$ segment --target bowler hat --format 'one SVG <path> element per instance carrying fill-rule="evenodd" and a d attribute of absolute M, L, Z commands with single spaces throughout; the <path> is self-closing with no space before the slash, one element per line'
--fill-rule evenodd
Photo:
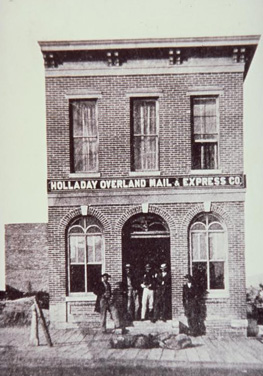
<path fill-rule="evenodd" d="M 166 269 L 167 268 L 167 264 L 165 263 L 164 263 L 160 265 L 161 270 L 162 269 Z"/>
<path fill-rule="evenodd" d="M 151 269 L 151 268 L 150 264 L 146 264 L 145 267 L 145 269 Z"/>
<path fill-rule="evenodd" d="M 193 280 L 193 277 L 189 274 L 187 274 L 183 277 L 191 281 Z"/>
<path fill-rule="evenodd" d="M 106 277 L 111 278 L 111 275 L 107 274 L 109 273 L 105 273 L 101 275 L 101 277 L 108 276 Z"/>

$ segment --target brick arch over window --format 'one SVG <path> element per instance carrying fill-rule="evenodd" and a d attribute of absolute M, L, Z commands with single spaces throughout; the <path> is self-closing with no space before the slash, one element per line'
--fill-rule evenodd
<path fill-rule="evenodd" d="M 116 223 L 114 230 L 115 233 L 119 233 L 121 232 L 124 225 L 130 218 L 136 214 L 142 213 L 142 209 L 141 205 L 132 208 L 126 211 L 119 219 Z M 149 205 L 149 208 L 148 213 L 156 214 L 162 217 L 166 222 L 169 228 L 169 229 L 171 233 L 171 229 L 176 228 L 175 222 L 172 216 L 166 211 L 158 207 L 153 205 Z"/>
<path fill-rule="evenodd" d="M 185 233 L 187 234 L 188 233 L 188 229 L 194 217 L 203 212 L 204 212 L 204 207 L 202 203 L 199 204 L 193 207 L 186 213 L 181 222 L 180 225 L 178 232 L 181 234 Z M 216 204 L 212 204 L 211 207 L 211 213 L 213 213 L 218 216 L 224 222 L 228 229 L 232 228 L 233 230 L 235 226 L 235 225 L 230 216 L 228 212 L 227 212 L 220 206 Z"/>
<path fill-rule="evenodd" d="M 82 208 L 78 207 L 68 212 L 61 220 L 59 224 L 59 232 L 64 234 L 65 230 L 73 219 L 79 216 L 82 216 L 81 209 Z M 97 209 L 90 207 L 88 207 L 87 215 L 93 216 L 100 221 L 102 226 L 103 226 L 104 232 L 110 232 L 111 228 L 110 223 L 101 212 Z"/>

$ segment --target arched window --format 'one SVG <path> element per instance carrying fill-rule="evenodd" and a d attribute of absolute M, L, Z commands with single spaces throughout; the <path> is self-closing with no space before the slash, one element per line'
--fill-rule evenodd
<path fill-rule="evenodd" d="M 92 216 L 88 216 L 79 218 L 73 221 L 68 229 L 68 265 L 69 287 L 69 293 L 86 293 L 94 291 L 94 286 L 100 279 L 102 271 L 103 257 L 103 237 L 100 223 Z"/>
<path fill-rule="evenodd" d="M 190 227 L 190 263 L 191 273 L 195 279 L 205 288 L 209 290 L 222 290 L 226 289 L 226 266 L 227 244 L 227 236 L 226 229 L 215 215 L 209 213 L 205 213 L 197 216 L 192 223 Z"/>

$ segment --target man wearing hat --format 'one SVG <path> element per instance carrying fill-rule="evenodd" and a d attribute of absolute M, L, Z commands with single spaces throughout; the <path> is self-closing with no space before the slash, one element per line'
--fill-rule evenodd
<path fill-rule="evenodd" d="M 147 307 L 148 304 L 149 313 L 149 317 L 152 318 L 153 310 L 154 297 L 155 279 L 154 275 L 149 264 L 146 264 L 145 268 L 145 272 L 143 276 L 143 280 L 142 281 L 141 286 L 143 289 L 142 300 L 141 321 L 145 320 L 145 319 Z"/>
<path fill-rule="evenodd" d="M 98 285 L 96 289 L 95 293 L 97 296 L 97 298 L 95 306 L 95 312 L 96 312 L 100 313 L 101 321 L 101 331 L 105 333 L 106 333 L 106 323 L 107 311 L 109 311 L 115 324 L 115 328 L 119 328 L 120 327 L 120 323 L 118 313 L 111 301 L 112 296 L 112 292 L 110 282 L 109 284 L 108 280 L 111 276 L 107 273 L 101 274 L 102 280 Z"/>
<path fill-rule="evenodd" d="M 130 264 L 126 264 L 125 267 L 124 278 L 123 283 L 124 291 L 126 298 L 126 305 L 127 321 L 131 321 L 138 318 L 139 303 L 138 288 L 138 287 L 136 283 L 136 279 L 134 273 Z"/>
<path fill-rule="evenodd" d="M 200 335 L 205 333 L 205 328 L 204 323 L 206 315 L 205 299 L 206 291 L 199 287 L 193 277 L 189 274 L 184 276 L 183 295 L 183 302 L 185 313 L 186 318 L 187 316 L 189 330 L 190 334 L 195 336 Z"/>
<path fill-rule="evenodd" d="M 167 308 L 169 304 L 169 299 L 171 287 L 170 273 L 168 271 L 167 265 L 168 264 L 164 263 L 160 265 L 160 272 L 155 275 L 156 281 L 156 287 L 154 303 L 154 316 L 152 321 L 155 322 L 160 319 L 164 321 L 166 321 L 167 317 Z"/>

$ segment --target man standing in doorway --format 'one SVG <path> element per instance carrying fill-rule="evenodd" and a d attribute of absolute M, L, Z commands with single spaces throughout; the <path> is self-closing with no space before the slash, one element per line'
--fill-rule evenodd
<path fill-rule="evenodd" d="M 171 287 L 170 274 L 167 268 L 167 264 L 163 263 L 165 264 L 161 264 L 160 268 L 160 272 L 156 274 L 156 289 L 154 303 L 154 316 L 152 321 L 155 322 L 159 319 L 163 320 L 161 321 L 166 321 L 167 317 L 167 309 L 169 302 L 170 291 Z"/>
<path fill-rule="evenodd" d="M 134 319 L 138 319 L 139 304 L 138 287 L 136 281 L 136 277 L 134 273 L 130 264 L 126 264 L 125 266 L 124 281 L 123 286 L 124 284 L 124 289 L 126 297 L 126 304 L 127 320 L 129 321 L 133 321 Z"/>
<path fill-rule="evenodd" d="M 154 297 L 155 279 L 154 275 L 149 264 L 148 263 L 145 267 L 145 271 L 141 285 L 142 289 L 143 287 L 142 301 L 141 320 L 144 321 L 145 319 L 147 307 L 148 305 L 149 314 L 149 318 L 152 319 L 153 317 L 153 309 Z"/>

